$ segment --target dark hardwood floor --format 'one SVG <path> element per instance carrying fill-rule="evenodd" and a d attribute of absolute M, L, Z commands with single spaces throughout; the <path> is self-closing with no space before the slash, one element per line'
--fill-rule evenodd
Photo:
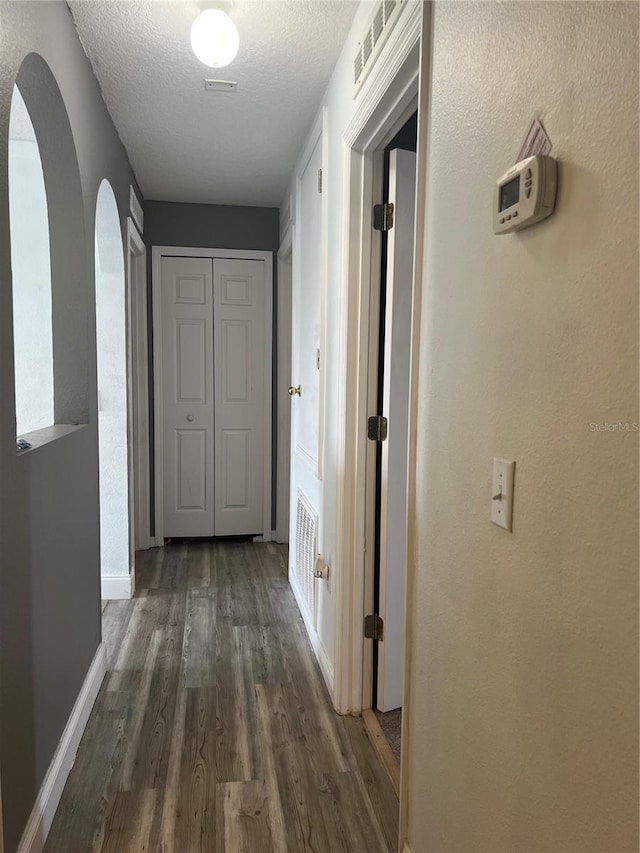
<path fill-rule="evenodd" d="M 281 545 L 210 542 L 175 543 L 140 555 L 135 599 L 109 602 L 103 610 L 103 638 L 107 645 L 108 671 L 84 735 L 45 848 L 45 853 L 79 853 L 83 851 L 174 853 L 255 853 L 313 851 L 317 853 L 396 851 L 399 802 L 359 719 L 335 715 L 286 577 L 286 551 Z"/>

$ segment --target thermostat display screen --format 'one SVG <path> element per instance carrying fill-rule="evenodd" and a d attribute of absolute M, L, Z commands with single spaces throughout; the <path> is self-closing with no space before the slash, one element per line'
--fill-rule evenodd
<path fill-rule="evenodd" d="M 510 207 L 519 201 L 520 187 L 520 175 L 518 175 L 500 188 L 500 204 L 499 209 L 502 211 Z"/>

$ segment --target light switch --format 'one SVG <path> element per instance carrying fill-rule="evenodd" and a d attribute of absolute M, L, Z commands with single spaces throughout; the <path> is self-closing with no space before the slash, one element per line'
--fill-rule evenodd
<path fill-rule="evenodd" d="M 494 458 L 492 484 L 491 521 L 511 532 L 512 526 L 514 480 L 515 462 L 499 458 Z"/>

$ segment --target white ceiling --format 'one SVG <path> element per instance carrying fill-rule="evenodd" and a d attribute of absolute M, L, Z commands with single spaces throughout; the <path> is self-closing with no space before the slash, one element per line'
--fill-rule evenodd
<path fill-rule="evenodd" d="M 128 152 L 143 193 L 146 199 L 241 205 L 278 206 L 349 29 L 358 4 L 349 0 L 237 0 L 228 7 L 240 33 L 240 50 L 234 62 L 222 70 L 203 66 L 190 50 L 190 26 L 202 7 L 189 0 L 174 2 L 126 0 L 72 0 L 68 3 L 110 112 Z M 204 78 L 238 81 L 237 94 L 204 91 Z"/>

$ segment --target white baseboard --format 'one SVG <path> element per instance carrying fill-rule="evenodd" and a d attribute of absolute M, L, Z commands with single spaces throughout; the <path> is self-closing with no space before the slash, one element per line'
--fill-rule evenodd
<path fill-rule="evenodd" d="M 268 532 L 262 535 L 253 537 L 253 541 L 257 543 L 266 543 L 274 541 L 275 537 L 275 531 L 269 530 Z"/>
<path fill-rule="evenodd" d="M 320 639 L 317 654 L 319 664 L 333 702 L 334 696 L 333 690 L 334 686 L 334 672 L 333 665 L 327 653 L 324 645 Z"/>
<path fill-rule="evenodd" d="M 98 647 L 48 770 L 46 774 L 20 842 L 17 853 L 40 853 L 43 849 L 70 771 L 73 765 L 78 748 L 90 714 L 107 669 L 106 646 L 102 642 Z"/>
<path fill-rule="evenodd" d="M 294 575 L 289 571 L 289 582 L 304 622 L 305 626 L 312 648 L 317 659 L 324 679 L 332 700 L 334 693 L 334 679 L 333 666 L 328 656 L 325 648 L 320 637 L 314 627 L 298 584 Z"/>
<path fill-rule="evenodd" d="M 128 575 L 102 575 L 101 580 L 101 600 L 128 599 L 132 598 L 135 590 L 135 575 L 133 571 Z"/>

